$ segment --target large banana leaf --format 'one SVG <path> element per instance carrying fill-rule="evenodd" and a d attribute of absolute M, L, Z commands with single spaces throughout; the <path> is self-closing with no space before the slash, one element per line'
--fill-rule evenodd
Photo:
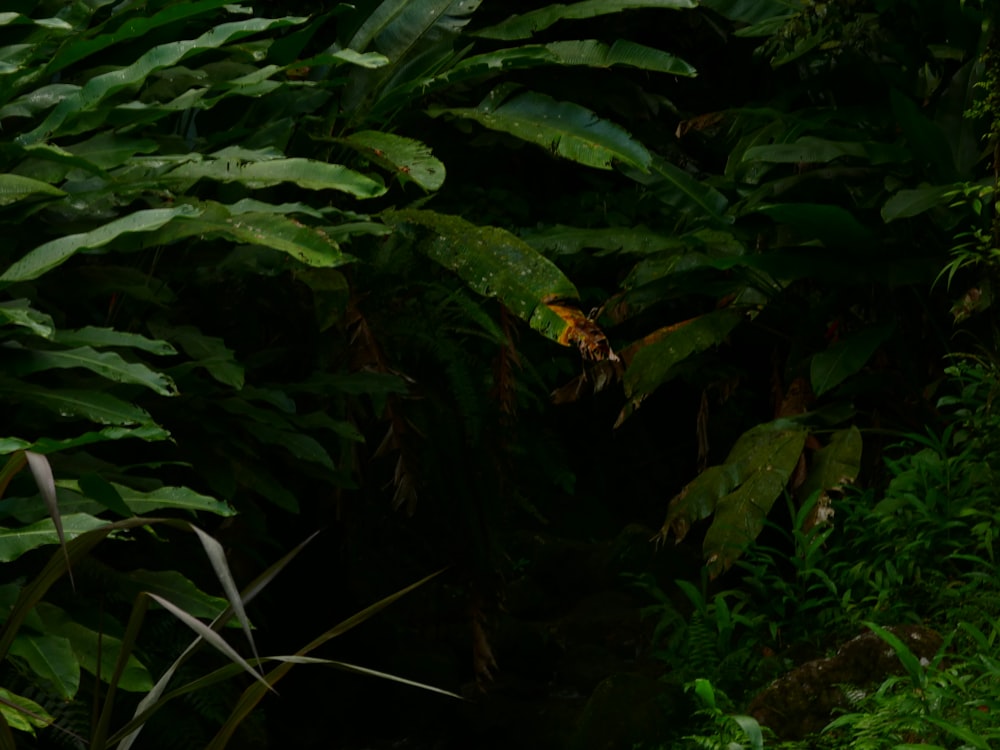
<path fill-rule="evenodd" d="M 431 211 L 409 209 L 384 212 L 383 217 L 390 226 L 413 224 L 431 231 L 421 248 L 431 259 L 454 272 L 475 292 L 484 296 L 497 298 L 512 312 L 549 338 L 567 344 L 567 332 L 572 325 L 549 306 L 550 302 L 579 299 L 578 291 L 560 269 L 518 237 L 505 230 L 493 227 L 479 227 L 460 218 Z"/>
<path fill-rule="evenodd" d="M 767 514 L 784 489 L 801 455 L 808 433 L 803 429 L 774 422 L 756 426 L 741 436 L 722 465 L 709 468 L 687 485 L 671 500 L 665 521 L 659 535 L 662 540 L 672 533 L 681 541 L 693 523 L 714 514 L 715 518 L 706 535 L 703 545 L 705 559 L 713 577 L 728 569 L 745 548 L 760 532 Z"/>
<path fill-rule="evenodd" d="M 550 4 L 543 8 L 519 15 L 515 15 L 496 25 L 475 32 L 477 36 L 494 39 L 510 40 L 527 38 L 543 30 L 564 19 L 583 19 L 616 13 L 624 10 L 644 8 L 661 9 L 688 9 L 697 7 L 696 0 L 585 0 L 568 5 L 560 4 Z"/>
<path fill-rule="evenodd" d="M 379 70 L 357 70 L 352 73 L 342 99 L 342 109 L 357 115 L 364 110 L 360 102 L 377 98 L 380 90 L 405 65 L 428 50 L 453 38 L 468 22 L 470 16 L 479 6 L 482 0 L 385 0 L 372 12 L 346 45 L 351 49 L 363 52 L 370 47 L 388 58 L 388 64 Z"/>
<path fill-rule="evenodd" d="M 433 116 L 446 114 L 476 121 L 488 128 L 507 133 L 550 150 L 555 154 L 582 164 L 602 169 L 610 169 L 618 162 L 646 171 L 652 163 L 652 156 L 642 144 L 632 138 L 629 133 L 616 124 L 600 118 L 593 112 L 577 104 L 559 101 L 535 92 L 527 92 L 503 102 L 505 91 L 502 87 L 494 90 L 477 108 L 430 108 L 429 113 Z"/>

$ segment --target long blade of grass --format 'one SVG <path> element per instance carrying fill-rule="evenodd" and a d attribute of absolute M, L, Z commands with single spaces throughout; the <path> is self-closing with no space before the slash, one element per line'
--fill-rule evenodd
<path fill-rule="evenodd" d="M 167 701 L 186 691 L 182 687 L 164 696 L 166 689 L 177 670 L 193 655 L 203 642 L 200 634 L 168 668 L 154 686 L 139 703 L 132 719 L 109 739 L 109 744 L 122 741 L 116 750 L 130 750 L 146 721 L 154 713 Z M 241 601 L 246 605 L 258 595 L 320 532 L 316 531 L 266 570 L 241 592 Z M 226 624 L 235 613 L 231 605 L 210 624 L 211 630 L 218 630 Z M 234 675 L 242 670 L 236 665 L 230 665 L 217 672 L 231 670 Z M 227 673 L 225 677 L 232 676 Z"/>
<path fill-rule="evenodd" d="M 218 579 L 233 610 L 241 625 L 255 659 L 259 659 L 249 620 L 246 614 L 240 594 L 227 562 L 225 552 L 220 543 L 197 527 L 192 525 L 192 529 L 200 540 Z"/>
<path fill-rule="evenodd" d="M 272 689 L 262 675 L 258 672 L 215 631 L 183 610 L 167 600 L 157 595 L 147 593 L 147 596 L 167 610 L 206 641 L 234 662 L 238 664 L 268 690 Z"/>
<path fill-rule="evenodd" d="M 423 585 L 441 573 L 442 569 L 390 595 L 348 618 L 322 634 L 294 654 L 299 657 L 308 655 L 311 651 L 330 640 L 354 628 L 413 590 Z M 268 692 L 256 682 L 246 688 L 226 722 L 206 748 L 206 750 L 223 750 L 237 727 L 257 705 Z M 294 664 L 290 662 L 285 662 L 265 675 L 266 685 L 272 686 L 285 676 Z"/>
<path fill-rule="evenodd" d="M 46 456 L 32 451 L 25 451 L 24 456 L 35 480 L 44 503 L 53 522 L 66 563 L 66 569 L 72 587 L 75 591 L 75 584 L 67 550 L 65 536 L 58 504 L 54 479 L 50 464 Z"/>

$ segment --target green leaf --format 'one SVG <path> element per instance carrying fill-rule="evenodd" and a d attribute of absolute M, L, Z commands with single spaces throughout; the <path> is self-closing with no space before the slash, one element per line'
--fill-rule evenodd
<path fill-rule="evenodd" d="M 190 55 L 218 48 L 227 43 L 258 32 L 304 22 L 305 18 L 270 19 L 262 18 L 251 18 L 243 21 L 221 24 L 193 40 L 186 40 L 159 45 L 149 50 L 128 66 L 97 75 L 89 79 L 83 88 L 63 99 L 42 123 L 32 131 L 17 137 L 17 142 L 23 145 L 31 145 L 42 141 L 57 133 L 68 119 L 98 108 L 108 97 L 125 88 L 143 83 L 150 75 L 158 70 L 175 65 Z"/>
<path fill-rule="evenodd" d="M 544 303 L 550 301 L 579 299 L 579 295 L 575 287 L 557 267 L 516 236 L 500 228 L 476 226 L 458 217 L 426 211 L 408 209 L 399 211 L 387 211 L 382 215 L 390 226 L 408 223 L 428 228 L 431 234 L 420 247 L 428 257 L 457 274 L 473 291 L 484 296 L 497 298 L 513 313 L 552 340 L 558 341 L 567 332 L 567 323 Z"/>
<path fill-rule="evenodd" d="M 209 595 L 180 573 L 174 570 L 152 571 L 140 569 L 125 574 L 124 579 L 136 596 L 141 591 L 147 591 L 168 600 L 192 616 L 198 618 L 213 619 L 219 616 L 229 604 L 225 598 Z"/>
<path fill-rule="evenodd" d="M 958 175 L 948 138 L 938 125 L 930 120 L 920 109 L 916 102 L 896 89 L 892 89 L 889 96 L 893 116 L 907 141 L 919 166 L 925 169 L 930 176 L 941 182 L 957 180 Z"/>
<path fill-rule="evenodd" d="M 60 536 L 51 519 L 48 518 L 18 529 L 0 528 L 0 562 L 10 562 L 27 552 L 40 546 L 60 544 Z M 70 540 L 86 532 L 105 525 L 107 521 L 85 514 L 70 514 L 61 518 L 65 539 Z"/>
<path fill-rule="evenodd" d="M 6 385 L 4 389 L 8 397 L 15 396 L 32 402 L 62 416 L 79 416 L 101 424 L 116 425 L 141 425 L 154 424 L 149 414 L 144 410 L 108 394 L 90 390 L 55 389 L 41 388 L 27 384 Z"/>
<path fill-rule="evenodd" d="M 646 171 L 652 163 L 652 157 L 643 145 L 632 138 L 627 131 L 610 121 L 599 118 L 594 112 L 571 102 L 561 102 L 539 93 L 527 92 L 503 102 L 502 88 L 494 90 L 477 108 L 431 108 L 428 113 L 435 117 L 444 114 L 474 120 L 488 128 L 508 133 L 523 140 L 539 145 L 555 154 L 576 162 L 601 169 L 610 169 L 618 162 Z"/>
<path fill-rule="evenodd" d="M 926 186 L 914 189 L 900 190 L 887 200 L 881 211 L 882 218 L 886 223 L 896 220 L 913 217 L 932 209 L 948 204 L 955 189 L 955 185 L 939 185 L 935 186 Z"/>
<path fill-rule="evenodd" d="M 178 217 L 197 215 L 197 210 L 189 206 L 141 210 L 112 221 L 90 232 L 68 235 L 40 245 L 9 267 L 0 277 L 0 282 L 27 281 L 38 277 L 63 263 L 79 251 L 103 246 L 125 233 L 154 231 Z"/>
<path fill-rule="evenodd" d="M 79 476 L 78 483 L 80 491 L 89 498 L 95 500 L 103 506 L 113 511 L 120 516 L 126 518 L 134 515 L 114 486 L 96 473 L 86 473 Z"/>
<path fill-rule="evenodd" d="M 78 662 L 83 669 L 92 674 L 99 675 L 105 682 L 109 681 L 114 672 L 117 659 L 122 650 L 122 640 L 105 632 L 95 631 L 75 621 L 62 609 L 46 602 L 40 602 L 35 608 L 44 625 L 45 632 L 68 639 Z M 133 655 L 129 655 L 127 665 L 118 685 L 122 689 L 133 692 L 144 692 L 152 688 L 152 679 L 146 667 Z"/>
<path fill-rule="evenodd" d="M 809 473 L 798 491 L 802 497 L 807 497 L 815 492 L 839 488 L 853 482 L 859 474 L 863 443 L 859 428 L 853 426 L 834 432 L 829 443 L 813 455 Z"/>
<path fill-rule="evenodd" d="M 888 630 L 868 621 L 864 621 L 863 624 L 889 645 L 896 653 L 901 663 L 917 687 L 924 687 L 927 677 L 926 672 L 919 659 L 897 635 Z"/>
<path fill-rule="evenodd" d="M 113 426 L 97 431 L 83 433 L 75 437 L 62 439 L 41 438 L 29 446 L 38 453 L 48 454 L 92 444 L 100 442 L 130 438 L 136 438 L 149 442 L 170 439 L 170 433 L 155 423 L 150 422 L 136 427 Z M 0 448 L 0 454 L 6 452 Z"/>
<path fill-rule="evenodd" d="M 56 720 L 39 704 L 27 698 L 15 694 L 4 688 L 0 688 L 0 713 L 9 727 L 17 730 L 34 734 L 34 729 L 48 726 Z M 8 750 L 15 750 L 16 745 L 10 745 Z"/>
<path fill-rule="evenodd" d="M 131 512 L 137 515 L 143 515 L 152 511 L 167 509 L 173 509 L 194 512 L 207 512 L 226 517 L 235 515 L 235 510 L 228 504 L 198 493 L 186 487 L 172 486 L 162 487 L 150 492 L 144 492 L 115 483 L 111 483 Z"/>
<path fill-rule="evenodd" d="M 554 42 L 544 45 L 545 49 L 554 55 L 558 64 L 569 65 L 584 65 L 589 67 L 604 68 L 620 65 L 679 76 L 692 77 L 697 74 L 694 67 L 680 58 L 666 52 L 630 41 L 619 39 L 610 46 L 596 40 L 587 40 Z"/>
<path fill-rule="evenodd" d="M 176 350 L 168 341 L 150 339 L 138 334 L 120 331 L 112 328 L 105 328 L 88 326 L 77 330 L 60 330 L 55 334 L 54 339 L 57 343 L 69 346 L 110 347 L 124 347 L 143 350 L 154 354 L 166 356 L 177 354 Z"/>
<path fill-rule="evenodd" d="M 98 352 L 89 346 L 64 350 L 37 350 L 18 352 L 16 356 L 11 358 L 10 372 L 17 376 L 53 369 L 83 368 L 115 382 L 142 385 L 163 396 L 173 396 L 178 394 L 176 386 L 168 376 L 154 371 L 140 363 L 129 363 L 115 352 Z"/>
<path fill-rule="evenodd" d="M 894 324 L 890 323 L 867 329 L 852 335 L 833 345 L 828 349 L 813 356 L 810 367 L 810 378 L 813 391 L 818 396 L 830 390 L 847 378 L 861 370 L 880 345 L 889 337 L 894 329 Z"/>
<path fill-rule="evenodd" d="M 45 182 L 16 174 L 0 174 L 0 206 L 5 206 L 22 201 L 31 196 L 61 197 L 66 195 L 65 192 Z"/>
<path fill-rule="evenodd" d="M 101 132 L 96 135 L 84 141 L 66 147 L 66 151 L 85 160 L 99 169 L 107 170 L 127 164 L 132 156 L 139 153 L 149 153 L 157 151 L 159 147 L 156 141 L 149 139 L 131 138 L 111 132 Z"/>
<path fill-rule="evenodd" d="M 555 225 L 542 230 L 523 234 L 522 239 L 539 251 L 554 255 L 569 255 L 578 253 L 585 249 L 593 249 L 603 251 L 599 255 L 617 252 L 640 255 L 647 255 L 665 250 L 684 247 L 683 241 L 677 238 L 661 235 L 645 227 L 584 228 L 561 225 Z"/>
<path fill-rule="evenodd" d="M 632 178 L 655 189 L 656 196 L 665 203 L 691 215 L 698 219 L 709 219 L 717 223 L 728 224 L 732 223 L 732 219 L 723 215 L 729 204 L 728 199 L 716 189 L 700 182 L 683 170 L 660 157 L 655 155 L 649 175 L 642 173 L 631 173 Z"/>
<path fill-rule="evenodd" d="M 193 326 L 165 326 L 151 323 L 151 329 L 155 336 L 174 341 L 197 366 L 205 368 L 214 379 L 223 384 L 239 390 L 244 386 L 244 368 L 235 358 L 234 352 L 225 346 L 223 339 L 206 335 Z"/>
<path fill-rule="evenodd" d="M 34 675 L 48 681 L 59 696 L 65 700 L 71 700 L 78 690 L 80 681 L 80 668 L 69 640 L 64 637 L 52 635 L 37 635 L 22 632 L 18 634 L 11 646 L 10 654 L 25 660 Z"/>
<path fill-rule="evenodd" d="M 744 434 L 737 442 L 726 461 L 727 465 L 735 466 L 741 481 L 736 489 L 718 499 L 712 523 L 703 540 L 703 552 L 710 575 L 714 578 L 729 568 L 761 531 L 766 517 L 777 498 L 781 495 L 800 458 L 808 433 L 803 429 L 774 429 L 774 425 L 762 425 Z"/>
<path fill-rule="evenodd" d="M 674 534 L 678 543 L 685 538 L 692 524 L 709 517 L 714 512 L 718 500 L 733 490 L 741 480 L 737 468 L 731 465 L 710 466 L 689 483 L 670 501 L 667 514 L 660 532 L 661 538 L 665 538 L 668 531 Z"/>
<path fill-rule="evenodd" d="M 392 134 L 368 130 L 353 133 L 339 140 L 353 148 L 370 160 L 398 175 L 403 180 L 412 180 L 426 190 L 437 190 L 442 186 L 446 174 L 445 165 L 433 156 L 429 147 L 419 141 Z"/>
<path fill-rule="evenodd" d="M 476 31 L 474 35 L 492 39 L 503 39 L 507 40 L 527 38 L 563 19 L 586 19 L 620 12 L 624 10 L 644 8 L 659 9 L 688 9 L 697 7 L 695 0 L 585 0 L 568 5 L 560 4 L 550 4 L 541 9 L 519 15 L 515 15 L 496 25 Z"/>
<path fill-rule="evenodd" d="M 13 325 L 26 328 L 36 335 L 48 339 L 53 338 L 55 327 L 51 317 L 32 308 L 29 300 L 21 298 L 0 303 L 0 325 Z"/>
<path fill-rule="evenodd" d="M 911 156 L 904 149 L 875 142 L 836 141 L 810 136 L 798 138 L 794 143 L 784 143 L 755 146 L 744 151 L 742 162 L 760 161 L 774 163 L 812 164 L 832 162 L 836 159 L 848 157 L 862 160 L 875 164 L 906 161 Z"/>
<path fill-rule="evenodd" d="M 228 158 L 208 158 L 187 162 L 161 176 L 159 180 L 190 185 L 201 179 L 209 179 L 225 183 L 236 182 L 252 189 L 270 187 L 288 182 L 310 190 L 335 190 L 347 193 L 359 198 L 372 198 L 380 196 L 386 192 L 386 188 L 381 182 L 339 164 L 332 164 L 304 158 L 286 158 L 246 162 L 239 156 Z"/>
<path fill-rule="evenodd" d="M 673 368 L 687 357 L 722 342 L 729 333 L 742 320 L 742 313 L 726 308 L 702 315 L 678 327 L 670 326 L 647 337 L 632 359 L 624 376 L 625 393 L 629 398 L 641 400 L 673 376 Z"/>
<path fill-rule="evenodd" d="M 792 203 L 758 206 L 752 213 L 761 213 L 780 223 L 792 227 L 804 237 L 817 238 L 827 247 L 844 247 L 854 249 L 870 247 L 874 241 L 874 236 L 870 228 L 864 225 L 848 211 L 840 206 L 824 204 Z"/>

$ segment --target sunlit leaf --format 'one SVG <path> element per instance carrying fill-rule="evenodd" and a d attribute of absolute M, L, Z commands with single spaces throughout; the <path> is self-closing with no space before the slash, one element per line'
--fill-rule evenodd
<path fill-rule="evenodd" d="M 69 514 L 61 518 L 63 535 L 58 532 L 50 518 L 16 529 L 0 528 L 0 562 L 9 562 L 18 558 L 26 552 L 41 546 L 59 544 L 63 536 L 66 540 L 70 540 L 86 532 L 106 525 L 107 521 L 85 514 Z"/>
<path fill-rule="evenodd" d="M 5 206 L 22 201 L 31 196 L 54 197 L 60 197 L 67 194 L 63 191 L 45 182 L 15 174 L 0 174 L 0 206 Z"/>

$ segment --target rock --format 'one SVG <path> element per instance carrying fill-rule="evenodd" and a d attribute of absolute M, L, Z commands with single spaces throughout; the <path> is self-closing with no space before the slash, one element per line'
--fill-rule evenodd
<path fill-rule="evenodd" d="M 772 683 L 752 700 L 747 710 L 759 723 L 770 728 L 780 740 L 799 740 L 809 734 L 822 730 L 834 717 L 836 711 L 850 709 L 851 703 L 843 686 L 851 686 L 865 691 L 875 688 L 889 676 L 904 671 L 894 649 L 873 632 L 866 632 L 843 645 L 833 657 L 814 660 L 801 665 Z M 902 640 L 921 661 L 932 659 L 944 643 L 941 635 L 931 630 L 917 625 L 906 625 L 885 628 Z"/>

